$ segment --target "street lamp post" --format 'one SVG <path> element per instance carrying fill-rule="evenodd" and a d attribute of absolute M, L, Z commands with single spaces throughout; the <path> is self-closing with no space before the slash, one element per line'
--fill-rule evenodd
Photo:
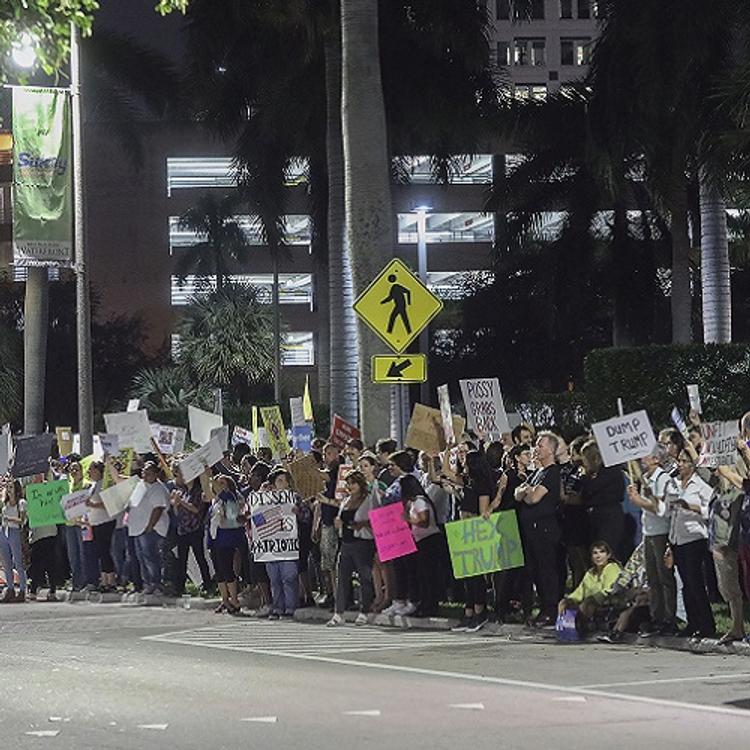
<path fill-rule="evenodd" d="M 433 209 L 429 206 L 421 205 L 414 208 L 417 220 L 417 249 L 418 275 L 421 282 L 426 286 L 428 282 L 427 251 L 427 213 Z M 426 326 L 419 336 L 419 351 L 428 358 L 429 356 L 429 331 Z M 427 405 L 429 401 L 429 382 L 420 384 L 420 402 Z"/>
<path fill-rule="evenodd" d="M 74 236 L 76 288 L 76 321 L 78 404 L 81 455 L 89 455 L 93 449 L 93 398 L 91 340 L 91 314 L 89 281 L 85 232 L 83 156 L 82 140 L 81 64 L 80 53 L 80 34 L 75 24 L 71 22 L 71 88 L 73 156 Z"/>

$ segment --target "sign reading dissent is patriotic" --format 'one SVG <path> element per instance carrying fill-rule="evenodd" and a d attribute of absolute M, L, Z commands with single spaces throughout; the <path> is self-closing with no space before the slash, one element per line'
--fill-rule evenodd
<path fill-rule="evenodd" d="M 266 492 L 251 492 L 248 497 L 249 502 L 252 537 L 252 555 L 255 562 L 270 562 L 286 560 L 297 560 L 299 556 L 299 542 L 296 515 L 294 511 L 295 503 L 295 493 L 289 490 L 275 490 Z"/>

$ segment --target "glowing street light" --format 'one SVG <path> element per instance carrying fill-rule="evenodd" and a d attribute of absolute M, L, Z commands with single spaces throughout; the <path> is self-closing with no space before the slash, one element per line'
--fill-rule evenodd
<path fill-rule="evenodd" d="M 11 58 L 16 66 L 27 69 L 32 68 L 35 64 L 37 59 L 36 54 L 34 39 L 28 32 L 24 32 L 18 41 L 11 44 Z"/>

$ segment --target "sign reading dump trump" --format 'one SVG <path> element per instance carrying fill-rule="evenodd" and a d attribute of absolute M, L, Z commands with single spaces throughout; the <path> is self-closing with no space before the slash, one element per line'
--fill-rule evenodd
<path fill-rule="evenodd" d="M 265 492 L 251 492 L 248 497 L 252 534 L 252 554 L 255 562 L 270 562 L 286 560 L 297 560 L 299 556 L 299 542 L 296 516 L 294 511 L 295 503 L 294 492 L 287 490 L 276 490 Z"/>
<path fill-rule="evenodd" d="M 479 516 L 448 523 L 445 527 L 453 570 L 455 578 L 460 579 L 523 566 L 524 558 L 515 511 L 504 511 L 490 515 L 489 520 Z"/>
<path fill-rule="evenodd" d="M 656 440 L 646 410 L 636 412 L 612 418 L 592 425 L 592 430 L 600 451 L 604 465 L 608 467 L 639 459 L 651 454 L 656 444 Z"/>

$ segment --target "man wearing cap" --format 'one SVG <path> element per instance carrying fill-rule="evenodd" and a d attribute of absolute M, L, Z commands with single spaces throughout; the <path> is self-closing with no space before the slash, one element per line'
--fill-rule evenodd
<path fill-rule="evenodd" d="M 158 478 L 158 465 L 151 460 L 144 464 L 140 481 L 131 494 L 128 509 L 128 535 L 134 538 L 136 553 L 144 585 L 144 594 L 161 593 L 161 548 L 169 528 L 169 518 L 166 510 L 169 504 L 169 493 L 167 488 Z"/>

